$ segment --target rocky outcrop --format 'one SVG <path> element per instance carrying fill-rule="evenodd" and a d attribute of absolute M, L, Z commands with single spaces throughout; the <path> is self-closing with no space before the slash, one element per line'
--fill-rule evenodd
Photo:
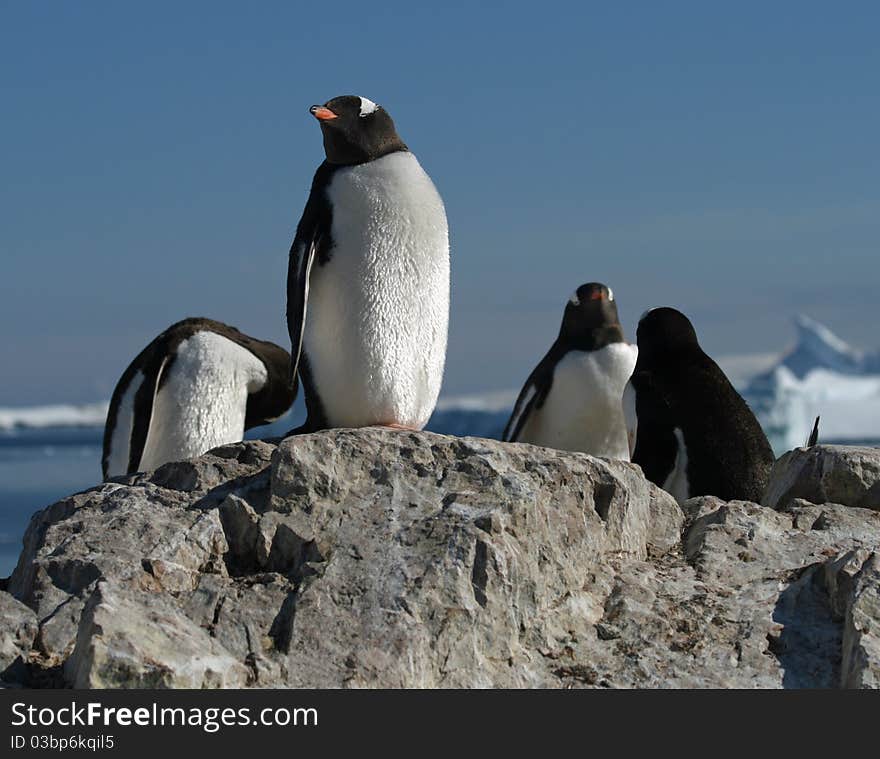
<path fill-rule="evenodd" d="M 4 671 L 27 656 L 30 651 L 38 629 L 36 616 L 32 610 L 12 597 L 9 593 L 0 591 L 0 672 Z"/>
<path fill-rule="evenodd" d="M 820 445 L 807 448 L 797 448 L 783 455 L 774 466 L 769 487 L 761 502 L 772 508 L 779 508 L 797 497 L 818 504 L 832 502 L 876 510 L 880 510 L 880 456 L 876 448 L 829 445 Z"/>
<path fill-rule="evenodd" d="M 21 559 L 9 583 L 9 617 L 21 620 L 4 677 L 15 684 L 96 687 L 876 687 L 880 673 L 880 513 L 841 502 L 816 504 L 790 497 L 775 510 L 751 503 L 695 498 L 680 509 L 671 497 L 646 481 L 637 466 L 518 444 L 377 429 L 328 431 L 275 443 L 254 441 L 223 447 L 194 460 L 175 463 L 70 497 L 35 515 L 28 530 Z"/>

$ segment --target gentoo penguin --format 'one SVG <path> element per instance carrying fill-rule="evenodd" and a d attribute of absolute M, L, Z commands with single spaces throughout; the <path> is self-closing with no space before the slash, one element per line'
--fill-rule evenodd
<path fill-rule="evenodd" d="M 722 499 L 760 501 L 774 458 L 770 444 L 755 416 L 718 366 L 700 347 L 694 327 L 685 315 L 673 308 L 656 308 L 643 315 L 637 329 L 638 361 L 624 394 L 623 402 L 633 454 L 631 460 L 641 466 L 647 478 L 673 495 L 680 504 L 694 496 L 713 495 Z"/>
<path fill-rule="evenodd" d="M 309 109 L 321 127 L 326 159 L 318 168 L 290 252 L 287 286 L 287 320 L 292 348 L 292 384 L 302 380 L 308 416 L 298 433 L 333 427 L 391 426 L 420 429 L 427 423 L 436 403 L 444 368 L 449 306 L 449 250 L 445 207 L 433 183 L 396 132 L 393 121 L 385 109 L 364 97 L 341 96 Z"/>
<path fill-rule="evenodd" d="M 124 372 L 113 393 L 104 432 L 102 466 L 104 478 L 153 469 L 167 462 L 197 456 L 216 446 L 241 440 L 246 429 L 267 423 L 284 414 L 293 403 L 293 391 L 289 385 L 290 357 L 286 350 L 272 343 L 255 339 L 225 324 L 205 318 L 190 318 L 172 325 L 152 341 L 132 362 Z"/>
<path fill-rule="evenodd" d="M 581 285 L 566 305 L 559 335 L 548 352 L 528 378 L 519 396 L 503 435 L 505 441 L 522 442 L 565 450 L 580 451 L 596 456 L 629 460 L 626 426 L 621 405 L 623 390 L 636 362 L 637 349 L 625 341 L 612 291 L 600 282 Z"/>

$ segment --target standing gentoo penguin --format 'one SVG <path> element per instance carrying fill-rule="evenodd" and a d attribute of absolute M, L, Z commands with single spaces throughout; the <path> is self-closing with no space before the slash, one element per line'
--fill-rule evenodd
<path fill-rule="evenodd" d="M 167 462 L 197 456 L 216 446 L 241 440 L 246 429 L 267 423 L 284 414 L 293 403 L 293 392 L 289 385 L 290 356 L 283 348 L 248 336 L 225 324 L 205 318 L 189 318 L 171 326 L 154 339 L 132 362 L 124 372 L 113 393 L 104 432 L 102 466 L 104 478 L 153 469 Z"/>
<path fill-rule="evenodd" d="M 326 159 L 316 171 L 309 196 L 290 251 L 287 287 L 287 319 L 292 348 L 292 384 L 301 378 L 309 417 L 298 433 L 326 428 L 382 425 L 420 429 L 426 424 L 436 404 L 444 367 L 449 305 L 449 252 L 447 222 L 443 203 L 431 180 L 398 135 L 391 117 L 382 107 L 363 97 L 343 96 L 309 109 L 322 129 Z"/>
<path fill-rule="evenodd" d="M 503 434 L 504 441 L 522 442 L 565 450 L 580 451 L 596 456 L 628 460 L 629 452 L 626 427 L 621 404 L 623 390 L 636 362 L 637 349 L 625 341 L 612 291 L 601 283 L 588 283 L 579 287 L 566 306 L 559 336 L 525 383 Z"/>
<path fill-rule="evenodd" d="M 647 478 L 669 492 L 681 503 L 693 496 L 713 495 L 725 500 L 741 499 L 758 502 L 763 494 L 774 458 L 771 447 L 755 416 L 715 362 L 700 348 L 694 328 L 686 316 L 673 308 L 656 308 L 644 314 L 637 327 L 638 360 L 632 377 L 626 388 L 623 401 L 633 453 L 632 460 L 641 466 Z"/>

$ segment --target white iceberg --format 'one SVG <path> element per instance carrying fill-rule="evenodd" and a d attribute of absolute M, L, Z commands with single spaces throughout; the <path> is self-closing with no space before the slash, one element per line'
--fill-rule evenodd
<path fill-rule="evenodd" d="M 821 416 L 820 441 L 858 442 L 880 440 L 880 353 L 863 351 L 851 347 L 822 324 L 802 315 L 795 320 L 798 336 L 797 344 L 773 366 L 755 376 L 741 391 L 758 417 L 777 453 L 805 444 L 817 416 Z"/>
<path fill-rule="evenodd" d="M 42 429 L 56 427 L 103 427 L 109 406 L 108 400 L 92 403 L 75 405 L 65 404 L 25 407 L 0 407 L 0 430 L 7 431 L 18 429 Z"/>

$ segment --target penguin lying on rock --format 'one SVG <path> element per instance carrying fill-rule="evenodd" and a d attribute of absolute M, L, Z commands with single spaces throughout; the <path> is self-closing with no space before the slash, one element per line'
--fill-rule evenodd
<path fill-rule="evenodd" d="M 173 325 L 160 334 L 135 358 L 122 375 L 112 395 L 104 432 L 102 466 L 104 478 L 153 469 L 165 463 L 198 456 L 217 446 L 241 440 L 246 429 L 268 423 L 284 414 L 293 403 L 293 393 L 289 385 L 290 357 L 286 350 L 272 343 L 255 339 L 223 323 L 203 318 L 189 318 Z"/>
<path fill-rule="evenodd" d="M 600 283 L 589 283 L 579 287 L 566 305 L 559 335 L 548 352 L 528 378 L 518 398 L 501 439 L 512 442 L 522 442 L 565 450 L 580 451 L 596 456 L 629 460 L 626 426 L 621 405 L 623 390 L 636 362 L 637 349 L 625 341 L 612 290 Z"/>
<path fill-rule="evenodd" d="M 326 158 L 317 170 L 290 252 L 287 286 L 287 320 L 292 349 L 292 384 L 302 381 L 308 415 L 304 425 L 292 433 L 308 432 L 331 427 L 358 427 L 374 425 L 421 429 L 430 417 L 438 398 L 445 360 L 449 304 L 449 251 L 447 221 L 443 203 L 429 176 L 398 135 L 389 113 L 363 96 L 342 96 L 309 110 L 321 126 Z"/>
<path fill-rule="evenodd" d="M 643 315 L 637 328 L 638 360 L 623 397 L 633 462 L 639 464 L 647 478 L 673 495 L 680 504 L 694 496 L 713 495 L 725 500 L 760 501 L 774 460 L 772 449 L 756 417 L 716 363 L 701 349 L 693 326 L 686 316 L 673 308 L 656 308 Z"/>

